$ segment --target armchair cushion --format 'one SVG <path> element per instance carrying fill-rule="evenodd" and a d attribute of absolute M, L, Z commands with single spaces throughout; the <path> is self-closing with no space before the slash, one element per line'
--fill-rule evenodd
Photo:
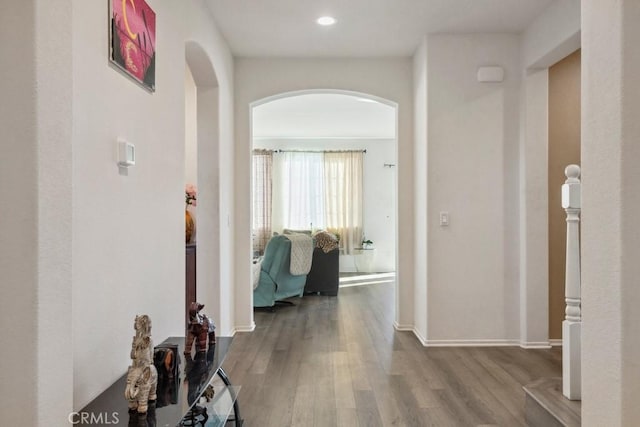
<path fill-rule="evenodd" d="M 270 239 L 265 249 L 264 257 L 262 261 L 260 275 L 257 286 L 254 290 L 254 307 L 270 307 L 274 305 L 275 301 L 295 296 L 302 296 L 303 294 L 307 275 L 291 275 L 290 270 L 291 248 L 291 241 L 283 235 L 277 235 Z"/>

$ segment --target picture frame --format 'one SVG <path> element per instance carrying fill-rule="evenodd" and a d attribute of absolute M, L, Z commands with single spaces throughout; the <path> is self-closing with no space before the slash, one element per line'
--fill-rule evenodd
<path fill-rule="evenodd" d="M 155 92 L 156 27 L 156 14 L 144 0 L 109 0 L 109 61 L 117 69 L 150 92 Z"/>

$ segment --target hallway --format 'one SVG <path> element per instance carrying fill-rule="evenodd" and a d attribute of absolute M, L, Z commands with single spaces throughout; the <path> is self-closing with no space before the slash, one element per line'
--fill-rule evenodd
<path fill-rule="evenodd" d="M 234 383 L 242 387 L 239 396 L 241 410 L 246 426 L 419 426 L 511 426 L 524 425 L 524 394 L 522 386 L 538 378 L 561 376 L 561 349 L 543 350 L 525 350 L 515 347 L 453 348 L 424 348 L 411 332 L 398 332 L 393 329 L 393 284 L 384 284 L 341 288 L 338 298 L 316 296 L 294 299 L 296 307 L 279 307 L 275 313 L 255 312 L 256 330 L 252 333 L 237 333 L 224 366 Z"/>

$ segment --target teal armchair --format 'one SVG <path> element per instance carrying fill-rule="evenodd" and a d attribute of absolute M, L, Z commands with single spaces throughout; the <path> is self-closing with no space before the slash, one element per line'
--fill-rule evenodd
<path fill-rule="evenodd" d="M 290 270 L 291 248 L 291 241 L 283 235 L 276 235 L 270 239 L 265 249 L 264 257 L 262 262 L 258 285 L 253 292 L 253 303 L 254 307 L 273 307 L 276 301 L 295 296 L 303 297 L 307 275 L 291 275 Z"/>

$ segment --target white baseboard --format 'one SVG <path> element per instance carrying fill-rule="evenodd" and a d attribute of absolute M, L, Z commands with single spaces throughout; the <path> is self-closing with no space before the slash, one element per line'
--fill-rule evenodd
<path fill-rule="evenodd" d="M 427 346 L 425 345 L 426 340 L 417 330 L 413 325 L 409 324 L 400 324 L 394 321 L 393 325 L 396 330 L 400 331 L 413 332 L 413 333 L 423 346 Z"/>
<path fill-rule="evenodd" d="M 395 321 L 394 321 L 393 325 L 396 330 L 401 331 L 413 331 L 413 325 L 409 324 L 400 324 Z"/>
<path fill-rule="evenodd" d="M 426 347 L 427 345 L 427 339 L 421 335 L 419 331 L 415 328 L 413 328 L 412 331 L 421 344 Z"/>
<path fill-rule="evenodd" d="M 516 340 L 499 339 L 495 340 L 473 339 L 469 340 L 425 340 L 424 345 L 430 347 L 485 347 L 508 346 L 516 346 L 520 345 L 520 342 Z"/>
<path fill-rule="evenodd" d="M 523 343 L 516 340 L 503 339 L 489 340 L 478 340 L 474 339 L 468 340 L 424 340 L 415 330 L 414 333 L 425 347 L 511 347 L 518 346 L 524 349 L 549 349 L 553 345 L 549 342 L 529 342 Z"/>
<path fill-rule="evenodd" d="M 456 340 L 429 340 L 422 336 L 413 325 L 407 324 L 400 324 L 394 321 L 393 325 L 396 330 L 401 331 L 408 331 L 413 332 L 416 337 L 424 347 L 495 347 L 518 346 L 524 349 L 548 349 L 554 346 L 562 346 L 562 339 L 551 339 L 547 341 L 537 342 L 520 342 L 519 340 L 505 339 L 486 340 L 482 339 Z"/>
<path fill-rule="evenodd" d="M 234 336 L 236 332 L 252 332 L 254 331 L 256 326 L 254 321 L 253 323 L 249 326 L 237 326 L 233 329 L 231 337 L 232 336 Z"/>
<path fill-rule="evenodd" d="M 520 347 L 524 349 L 547 349 L 551 348 L 551 346 L 550 341 L 543 341 L 541 342 L 522 342 L 520 343 Z"/>

